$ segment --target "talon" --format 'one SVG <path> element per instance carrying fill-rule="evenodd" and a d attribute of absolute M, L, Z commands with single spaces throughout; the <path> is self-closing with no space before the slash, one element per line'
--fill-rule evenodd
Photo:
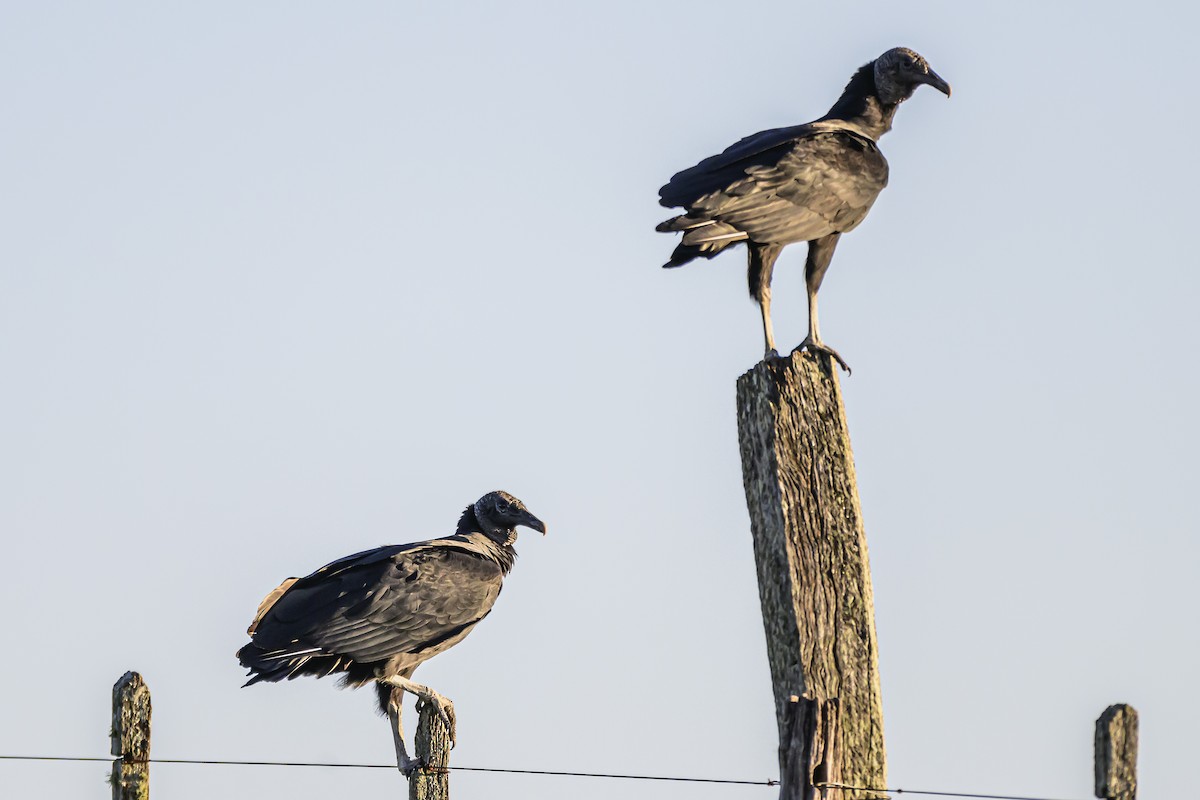
<path fill-rule="evenodd" d="M 453 702 L 440 695 L 434 695 L 431 700 L 440 719 L 449 727 L 453 728 L 455 715 Z"/>
<path fill-rule="evenodd" d="M 402 764 L 398 764 L 399 771 L 403 774 L 406 779 L 411 779 L 414 772 L 427 766 L 427 764 L 420 758 L 414 759 L 406 759 Z"/>
<path fill-rule="evenodd" d="M 837 362 L 840 367 L 849 375 L 851 374 L 851 369 L 842 357 L 835 350 L 820 342 L 815 342 L 810 335 L 793 351 L 806 350 L 814 353 L 818 352 L 827 355 Z"/>
<path fill-rule="evenodd" d="M 428 697 L 418 697 L 418 711 L 429 704 L 434 708 L 439 718 L 447 727 L 452 749 L 456 744 L 456 715 L 453 703 L 447 698 L 435 692 L 431 692 Z"/>

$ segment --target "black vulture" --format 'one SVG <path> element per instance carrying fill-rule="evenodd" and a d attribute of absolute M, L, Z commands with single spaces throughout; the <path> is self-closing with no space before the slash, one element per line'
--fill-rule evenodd
<path fill-rule="evenodd" d="M 381 547 L 338 559 L 303 578 L 289 578 L 264 598 L 248 631 L 252 640 L 236 653 L 241 665 L 250 669 L 248 685 L 310 675 L 318 677 L 339 673 L 343 685 L 356 687 L 374 681 L 380 707 L 391 722 L 399 768 L 407 777 L 419 764 L 407 754 L 401 724 L 401 702 L 406 689 L 433 706 L 450 727 L 453 741 L 454 719 L 452 702 L 410 678 L 418 665 L 462 640 L 490 611 L 515 560 L 516 526 L 524 526 L 545 533 L 545 526 L 520 500 L 505 492 L 495 490 L 465 509 L 452 536 L 426 541 Z"/>
<path fill-rule="evenodd" d="M 920 55 L 908 48 L 893 48 L 858 70 L 828 114 L 811 123 L 759 132 L 677 174 L 660 191 L 661 206 L 685 208 L 686 213 L 658 224 L 657 231 L 685 233 L 665 267 L 678 267 L 698 257 L 711 258 L 729 246 L 745 241 L 748 248 L 748 278 L 750 295 L 760 303 L 767 358 L 776 356 L 770 311 L 772 269 L 781 251 L 787 244 L 808 241 L 806 275 L 809 315 L 808 335 L 799 347 L 829 354 L 849 373 L 845 360 L 821 341 L 818 329 L 816 296 L 841 234 L 858 227 L 888 180 L 888 166 L 876 142 L 890 127 L 899 104 L 911 96 L 919 84 L 927 84 L 950 96 L 951 88 Z"/>

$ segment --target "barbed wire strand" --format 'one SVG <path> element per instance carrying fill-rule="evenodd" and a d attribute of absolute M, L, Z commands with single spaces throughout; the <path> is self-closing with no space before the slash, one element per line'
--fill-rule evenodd
<path fill-rule="evenodd" d="M 856 786 L 838 783 L 817 784 L 817 788 L 826 789 L 824 788 L 892 794 L 917 794 L 922 795 L 967 798 L 973 798 L 979 800 L 1053 800 L 1049 798 L 1026 796 L 957 792 L 926 790 L 915 790 L 899 788 L 891 789 L 881 789 Z"/>
<path fill-rule="evenodd" d="M 771 787 L 780 785 L 777 779 L 750 780 L 579 772 L 454 766 L 447 771 L 463 771 L 554 776 L 705 783 L 733 785 L 749 785 Z M 311 767 L 374 769 L 396 769 L 395 764 L 375 764 L 320 762 L 249 761 L 152 758 L 147 763 L 236 766 Z M 1045 797 L 944 791 L 863 787 L 837 783 L 823 783 L 816 788 L 869 792 L 881 794 L 904 794 L 964 798 L 975 800 L 1053 800 Z M 120 758 L 47 756 L 0 755 L 0 760 L 15 760 L 61 762 L 113 762 Z"/>
<path fill-rule="evenodd" d="M 453 766 L 447 771 L 465 771 L 577 777 L 667 781 L 766 786 L 778 786 L 776 779 L 749 780 L 600 773 Z M 396 764 L 374 764 L 350 763 L 218 760 L 150 758 L 148 764 L 175 764 L 243 766 L 311 767 L 339 768 L 384 769 L 396 770 Z M 111 762 L 120 758 L 0 755 L 0 760 Z"/>

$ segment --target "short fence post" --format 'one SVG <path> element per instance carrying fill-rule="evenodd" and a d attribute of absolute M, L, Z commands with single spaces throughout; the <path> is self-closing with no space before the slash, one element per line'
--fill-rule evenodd
<path fill-rule="evenodd" d="M 1137 789 L 1136 767 L 1137 763 L 1138 717 L 1136 710 L 1125 704 L 1116 704 L 1107 708 L 1096 722 L 1095 735 L 1095 796 L 1104 800 L 1135 800 Z"/>
<path fill-rule="evenodd" d="M 113 789 L 112 800 L 149 800 L 149 773 L 151 702 L 149 690 L 140 674 L 129 671 L 113 686 L 113 712 L 111 736 L 111 754 L 117 757 L 113 763 L 111 779 Z"/>
<path fill-rule="evenodd" d="M 414 739 L 415 755 L 421 765 L 409 776 L 409 800 L 449 800 L 449 753 L 452 747 L 450 730 L 440 716 L 433 704 L 418 701 L 417 706 L 419 720 Z"/>

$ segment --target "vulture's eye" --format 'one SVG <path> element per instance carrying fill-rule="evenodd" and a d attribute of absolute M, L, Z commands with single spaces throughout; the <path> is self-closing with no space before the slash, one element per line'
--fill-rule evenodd
<path fill-rule="evenodd" d="M 508 513 L 511 508 L 511 504 L 506 501 L 499 501 L 497 504 L 497 510 L 501 513 Z"/>

